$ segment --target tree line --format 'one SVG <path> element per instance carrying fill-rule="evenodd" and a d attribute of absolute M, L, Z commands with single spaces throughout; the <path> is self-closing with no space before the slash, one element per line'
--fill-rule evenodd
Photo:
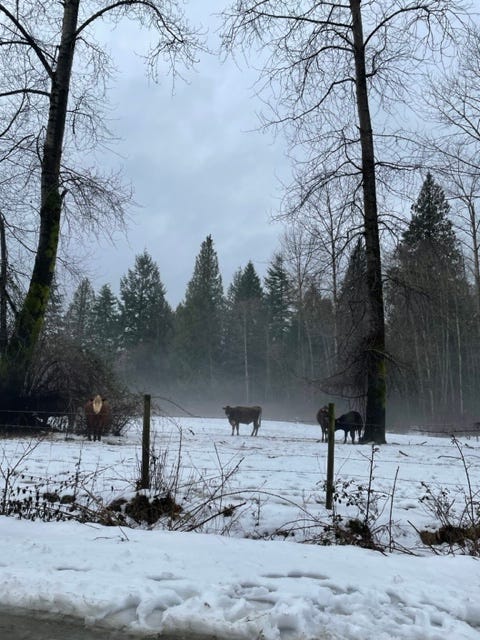
<path fill-rule="evenodd" d="M 332 262 L 309 264 L 308 243 L 322 238 L 308 237 L 294 261 L 291 250 L 291 237 L 287 234 L 279 251 L 273 256 L 262 282 L 251 260 L 237 271 L 225 291 L 213 238 L 208 235 L 201 246 L 182 302 L 174 310 L 168 303 L 159 268 L 147 251 L 135 257 L 135 263 L 120 280 L 118 298 L 107 283 L 95 292 L 89 279 L 82 279 L 66 309 L 54 295 L 47 325 L 48 332 L 63 336 L 87 352 L 93 352 L 105 359 L 131 388 L 146 389 L 186 403 L 262 403 L 290 407 L 290 416 L 303 407 L 306 414 L 326 398 L 342 398 L 339 402 L 362 409 L 365 395 L 365 343 L 368 339 L 365 247 L 360 234 L 345 245 L 339 239 L 336 255 L 338 282 L 334 296 L 332 286 Z M 480 363 L 478 315 L 478 292 L 468 270 L 444 191 L 429 172 L 411 209 L 411 218 L 394 249 L 386 250 L 385 269 L 386 350 L 389 360 L 389 400 L 393 422 L 401 426 L 416 423 L 435 425 L 468 420 L 480 414 L 477 390 L 480 380 Z M 300 264 L 305 275 L 300 287 L 296 276 Z"/>

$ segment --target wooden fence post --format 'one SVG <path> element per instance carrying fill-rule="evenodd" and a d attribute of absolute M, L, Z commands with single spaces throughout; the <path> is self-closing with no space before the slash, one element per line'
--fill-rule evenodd
<path fill-rule="evenodd" d="M 335 407 L 333 403 L 329 403 L 328 408 L 328 416 L 329 420 L 328 431 L 328 441 L 327 464 L 326 500 L 326 509 L 332 509 L 334 482 L 334 454 L 335 432 Z"/>
<path fill-rule="evenodd" d="M 142 438 L 142 452 L 141 475 L 140 488 L 145 489 L 150 489 L 150 474 L 149 470 L 150 466 L 150 424 L 151 402 L 151 395 L 145 393 L 144 398 L 143 427 Z"/>

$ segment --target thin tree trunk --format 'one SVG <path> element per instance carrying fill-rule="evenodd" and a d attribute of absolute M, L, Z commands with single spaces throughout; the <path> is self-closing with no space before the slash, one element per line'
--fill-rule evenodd
<path fill-rule="evenodd" d="M 420 354 L 419 342 L 418 338 L 417 327 L 417 323 L 414 322 L 413 315 L 411 309 L 409 309 L 409 326 L 412 333 L 415 355 L 415 366 L 418 389 L 418 400 L 421 407 L 423 404 L 423 399 L 425 395 L 424 384 L 424 376 L 422 370 L 421 363 L 423 359 Z"/>
<path fill-rule="evenodd" d="M 330 221 L 329 224 L 331 232 L 330 237 L 330 250 L 332 258 L 332 290 L 333 308 L 334 350 L 335 362 L 334 367 L 338 367 L 338 289 L 337 260 L 337 254 L 333 228 L 332 215 L 330 203 L 330 196 L 327 192 L 327 207 Z"/>
<path fill-rule="evenodd" d="M 425 346 L 424 351 L 424 356 L 426 379 L 426 385 L 429 408 L 428 406 L 428 412 L 431 420 L 433 420 L 435 411 L 434 410 L 434 401 L 433 392 L 432 388 L 434 383 L 432 377 L 432 369 L 428 345 L 429 344 L 426 333 L 425 329 L 424 327 L 423 332 L 422 341 Z"/>
<path fill-rule="evenodd" d="M 472 238 L 472 245 L 474 264 L 474 275 L 475 289 L 476 297 L 475 295 L 477 316 L 480 317 L 480 266 L 478 233 L 476 219 L 476 210 L 473 201 L 469 200 L 468 205 Z"/>
<path fill-rule="evenodd" d="M 271 365 L 270 342 L 270 333 L 268 325 L 267 325 L 265 337 L 266 339 L 266 358 L 265 381 L 265 399 L 270 399 L 271 394 L 272 390 L 271 373 Z"/>
<path fill-rule="evenodd" d="M 463 420 L 465 410 L 464 403 L 464 394 L 463 371 L 463 353 L 462 334 L 460 326 L 458 304 L 458 300 L 455 296 L 455 325 L 456 333 L 457 355 L 458 377 L 458 403 L 460 414 Z"/>
<path fill-rule="evenodd" d="M 8 265 L 7 250 L 5 230 L 5 224 L 3 215 L 0 212 L 0 357 L 2 357 L 5 353 L 8 342 L 7 323 L 7 283 Z"/>
<path fill-rule="evenodd" d="M 246 307 L 244 304 L 243 313 L 243 331 L 244 365 L 244 373 L 245 389 L 246 403 L 248 404 L 250 401 L 250 386 L 249 375 L 248 352 L 247 325 L 247 316 Z"/>
<path fill-rule="evenodd" d="M 366 249 L 366 270 L 369 318 L 369 331 L 367 346 L 367 394 L 365 431 L 363 442 L 385 443 L 386 366 L 385 357 L 385 332 L 382 277 L 377 204 L 374 147 L 368 97 L 363 30 L 361 12 L 361 0 L 350 0 L 350 7 L 352 18 L 352 31 L 354 46 L 356 96 L 361 148 L 364 209 L 364 233 Z"/>

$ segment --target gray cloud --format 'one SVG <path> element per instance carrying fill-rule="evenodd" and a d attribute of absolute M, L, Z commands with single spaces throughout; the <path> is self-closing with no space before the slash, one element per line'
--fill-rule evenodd
<path fill-rule="evenodd" d="M 261 276 L 277 247 L 282 227 L 271 222 L 271 216 L 278 210 L 281 193 L 279 178 L 286 178 L 288 166 L 282 141 L 273 139 L 272 133 L 259 133 L 256 112 L 261 106 L 252 89 L 256 74 L 250 70 L 239 70 L 232 60 L 224 63 L 214 56 L 203 55 L 195 72 L 188 74 L 187 83 L 177 80 L 173 94 L 171 79 L 166 77 L 159 86 L 147 80 L 142 60 L 128 51 L 129 26 L 126 32 L 112 32 L 110 47 L 119 71 L 109 97 L 114 107 L 110 128 L 120 141 L 113 156 L 105 159 L 112 167 L 120 166 L 126 178 L 132 182 L 138 207 L 133 210 L 127 238 L 117 236 L 114 248 L 103 240 L 92 256 L 91 265 L 95 287 L 109 281 L 115 290 L 121 277 L 134 263 L 135 255 L 146 249 L 158 263 L 169 301 L 174 307 L 183 297 L 202 241 L 211 233 L 219 257 L 220 267 L 226 289 L 235 270 L 251 259 Z"/>

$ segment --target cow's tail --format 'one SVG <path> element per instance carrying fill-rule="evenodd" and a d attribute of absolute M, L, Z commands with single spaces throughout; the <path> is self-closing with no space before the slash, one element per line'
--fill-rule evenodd
<path fill-rule="evenodd" d="M 258 419 L 258 426 L 260 429 L 261 423 L 262 413 L 262 409 L 260 408 Z"/>

